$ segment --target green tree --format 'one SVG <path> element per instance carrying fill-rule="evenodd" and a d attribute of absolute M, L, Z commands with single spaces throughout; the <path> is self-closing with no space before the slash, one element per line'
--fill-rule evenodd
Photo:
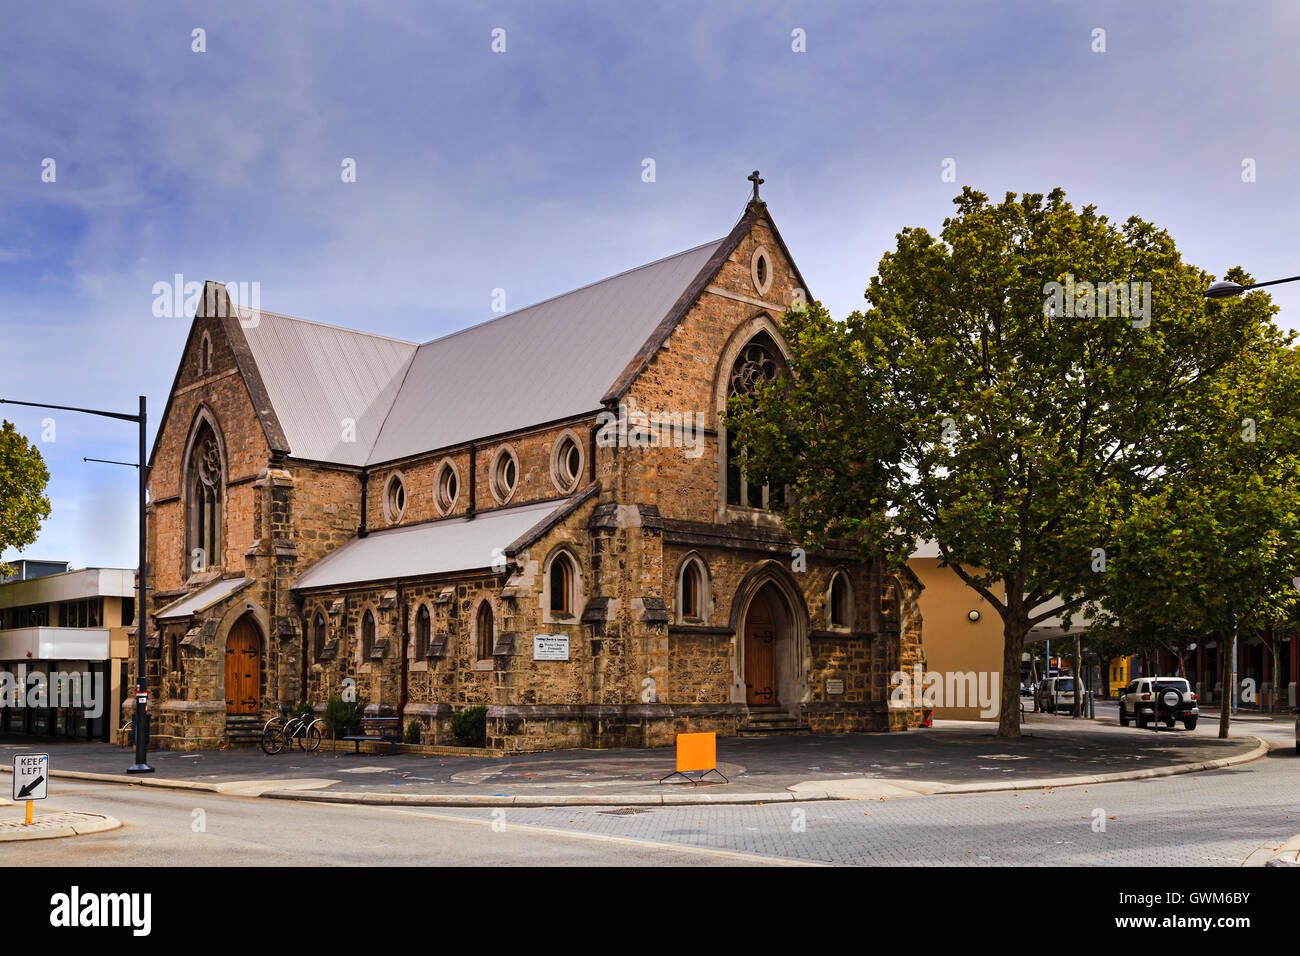
<path fill-rule="evenodd" d="M 1065 621 L 1096 589 L 1114 530 L 1134 500 L 1157 484 L 1184 406 L 1195 405 L 1220 370 L 1254 340 L 1268 309 L 1251 296 L 1207 306 L 1200 294 L 1210 277 L 1182 261 L 1169 234 L 1135 217 L 1117 226 L 1088 206 L 1076 211 L 1062 193 L 1013 195 L 997 205 L 966 187 L 937 239 L 918 227 L 903 229 L 865 293 L 870 307 L 838 323 L 818 305 L 785 315 L 783 332 L 792 351 L 789 371 L 754 397 L 733 399 L 726 419 L 733 440 L 746 449 L 746 471 L 790 492 L 778 506 L 793 534 L 813 546 L 831 538 L 851 538 L 878 564 L 901 565 L 920 538 L 937 542 L 942 561 L 1000 612 L 1004 643 L 999 735 L 1019 736 L 1018 679 L 1025 636 L 1034 624 L 1061 613 Z M 1005 590 L 1005 602 L 991 590 L 996 582 Z"/>
<path fill-rule="evenodd" d="M 0 426 L 0 555 L 8 548 L 21 549 L 35 541 L 42 523 L 50 514 L 51 505 L 45 491 L 49 478 L 49 473 L 39 450 L 17 431 L 12 423 L 5 421 Z M 12 568 L 0 559 L 0 575 L 12 574 Z"/>
<path fill-rule="evenodd" d="M 1102 580 L 1106 612 L 1126 628 L 1176 652 L 1183 661 L 1187 643 L 1213 637 L 1222 649 L 1224 700 L 1230 696 L 1232 642 L 1239 634 L 1258 632 L 1273 651 L 1269 638 L 1292 617 L 1300 597 L 1291 582 L 1300 566 L 1300 355 L 1271 324 L 1258 328 L 1259 339 L 1216 378 L 1195 407 L 1182 408 L 1178 431 L 1160 486 L 1140 497 L 1116 528 L 1114 556 Z M 1229 736 L 1230 708 L 1221 706 L 1220 737 Z"/>

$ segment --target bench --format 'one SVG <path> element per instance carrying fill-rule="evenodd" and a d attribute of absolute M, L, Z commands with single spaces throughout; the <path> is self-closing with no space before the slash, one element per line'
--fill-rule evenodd
<path fill-rule="evenodd" d="M 396 717 L 362 718 L 359 727 L 346 726 L 342 740 L 354 742 L 354 753 L 359 753 L 360 742 L 388 742 L 391 747 L 391 753 L 396 754 L 396 745 L 401 739 L 401 719 Z M 351 733 L 355 730 L 360 733 Z"/>

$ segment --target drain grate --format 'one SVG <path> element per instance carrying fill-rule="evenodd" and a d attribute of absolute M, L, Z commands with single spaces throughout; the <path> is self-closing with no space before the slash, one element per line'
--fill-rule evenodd
<path fill-rule="evenodd" d="M 651 812 L 649 809 L 643 808 L 622 807 L 614 810 L 609 810 L 597 811 L 598 813 L 606 815 L 625 816 Z"/>

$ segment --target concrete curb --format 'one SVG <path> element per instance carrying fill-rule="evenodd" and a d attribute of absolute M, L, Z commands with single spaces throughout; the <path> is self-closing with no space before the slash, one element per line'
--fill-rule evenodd
<path fill-rule="evenodd" d="M 1278 848 L 1268 861 L 1263 864 L 1266 866 L 1300 866 L 1300 834 L 1288 840 Z"/>
<path fill-rule="evenodd" d="M 122 826 L 120 821 L 110 816 L 78 811 L 59 811 L 49 816 L 60 818 L 55 825 L 41 826 L 41 817 L 37 817 L 36 824 L 30 828 L 20 828 L 0 830 L 0 843 L 19 842 L 88 835 L 116 829 Z"/>
<path fill-rule="evenodd" d="M 985 783 L 945 785 L 936 792 L 948 794 L 1040 789 L 1148 779 L 1222 769 L 1253 761 L 1269 753 L 1269 745 L 1259 738 L 1252 735 L 1244 735 L 1248 739 L 1254 739 L 1257 745 L 1249 752 L 1226 758 L 1138 770 L 1058 778 L 1042 781 Z"/>
<path fill-rule="evenodd" d="M 179 780 L 172 778 L 161 778 L 142 775 L 110 774 L 63 770 L 51 770 L 50 778 L 60 778 L 102 783 L 119 783 L 169 789 L 220 792 L 221 784 Z M 0 773 L 12 774 L 12 768 L 0 765 Z"/>
<path fill-rule="evenodd" d="M 762 793 L 708 793 L 670 792 L 654 794 L 543 794 L 518 796 L 505 794 L 414 794 L 305 790 L 269 789 L 253 795 L 229 791 L 230 782 L 212 783 L 130 775 L 54 770 L 51 777 L 257 797 L 323 803 L 447 807 L 553 807 L 597 805 L 636 806 L 727 805 L 865 799 L 862 795 L 838 795 L 829 789 L 821 789 L 828 781 L 814 781 L 814 789 Z M 1147 769 L 1049 779 L 948 784 L 908 780 L 880 780 L 911 795 L 955 794 L 1048 789 L 1146 779 L 1217 770 L 1250 762 L 1266 754 L 1270 747 L 1258 737 L 1244 735 L 1257 743 L 1251 751 L 1230 757 Z M 0 772 L 9 773 L 11 768 L 0 766 Z M 271 787 L 282 781 L 270 780 L 266 782 Z"/>
<path fill-rule="evenodd" d="M 329 791 L 307 791 L 269 790 L 261 794 L 263 798 L 313 802 L 372 805 L 419 806 L 450 808 L 483 807 L 529 807 L 604 806 L 636 807 L 760 804 L 780 802 L 801 802 L 839 799 L 825 792 L 793 793 L 788 791 L 747 793 L 709 794 L 670 793 L 658 794 L 567 794 L 527 796 L 476 794 L 457 795 L 445 794 L 394 794 Z"/>

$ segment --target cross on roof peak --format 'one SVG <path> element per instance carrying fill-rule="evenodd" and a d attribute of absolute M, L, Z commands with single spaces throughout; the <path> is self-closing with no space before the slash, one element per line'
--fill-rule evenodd
<path fill-rule="evenodd" d="M 759 186 L 766 181 L 760 177 L 758 170 L 755 170 L 746 178 L 753 183 L 753 201 L 759 201 Z"/>

